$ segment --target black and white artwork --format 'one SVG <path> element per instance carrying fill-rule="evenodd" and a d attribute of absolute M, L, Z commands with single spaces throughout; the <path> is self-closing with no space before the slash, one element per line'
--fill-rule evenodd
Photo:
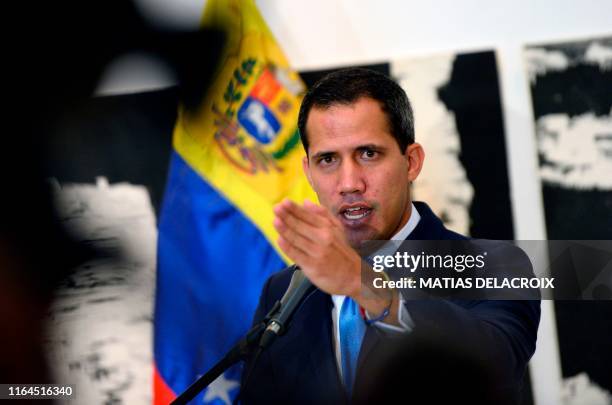
<path fill-rule="evenodd" d="M 415 198 L 427 201 L 451 229 L 472 236 L 499 239 L 512 239 L 513 233 L 508 184 L 503 124 L 495 52 L 488 52 L 457 54 L 444 54 L 423 58 L 411 58 L 392 62 L 392 74 L 406 91 L 412 102 L 415 114 L 416 139 L 425 147 L 426 158 L 423 171 L 414 185 Z"/>
<path fill-rule="evenodd" d="M 546 226 L 549 239 L 612 239 L 612 221 L 607 220 L 612 209 L 612 37 L 575 42 L 530 46 L 524 50 L 530 83 L 539 161 L 539 174 L 541 179 L 546 218 Z"/>
<path fill-rule="evenodd" d="M 46 353 L 56 383 L 75 385 L 74 395 L 67 403 L 92 404 L 150 404 L 152 399 L 153 355 L 153 301 L 155 285 L 157 230 L 156 219 L 162 199 L 171 149 L 172 132 L 176 118 L 178 98 L 176 88 L 164 90 L 93 98 L 65 114 L 49 140 L 45 162 L 55 201 L 56 217 L 77 242 L 97 251 L 94 258 L 78 266 L 59 285 L 49 309 L 47 322 Z"/>
<path fill-rule="evenodd" d="M 417 141 L 423 144 L 426 152 L 426 158 L 423 170 L 415 185 L 415 198 L 426 200 L 450 228 L 458 232 L 476 237 L 496 239 L 513 239 L 512 215 L 510 203 L 503 122 L 496 59 L 494 51 L 472 53 L 443 54 L 427 57 L 392 61 L 392 75 L 406 91 L 413 103 Z"/>
<path fill-rule="evenodd" d="M 535 131 L 547 235 L 548 239 L 606 239 L 612 239 L 612 37 L 527 46 L 524 52 L 531 93 L 535 125 Z M 575 397 L 583 395 L 578 403 L 610 403 L 612 386 L 610 337 L 612 330 L 612 301 L 555 301 L 555 308 L 562 373 L 566 381 L 574 381 Z"/>
<path fill-rule="evenodd" d="M 415 131 L 418 142 L 422 144 L 426 152 L 426 161 L 418 180 L 414 186 L 415 199 L 425 200 L 444 221 L 447 227 L 463 234 L 469 233 L 471 222 L 469 212 L 474 196 L 474 187 L 467 177 L 466 169 L 460 160 L 461 150 L 461 141 L 452 110 L 444 102 L 442 96 L 443 90 L 450 80 L 453 66 L 454 55 L 449 54 L 427 58 L 397 61 L 392 64 L 393 75 L 407 92 L 412 102 L 415 116 Z"/>
<path fill-rule="evenodd" d="M 79 243 L 85 243 L 98 250 L 106 252 L 76 268 L 58 287 L 49 312 L 47 342 L 48 361 L 57 383 L 74 385 L 74 395 L 67 403 L 98 404 L 150 404 L 153 369 L 152 346 L 152 320 L 157 238 L 156 220 L 149 193 L 145 187 L 126 183 L 109 184 L 107 178 L 99 177 L 95 183 L 60 183 L 52 180 L 58 218 Z"/>

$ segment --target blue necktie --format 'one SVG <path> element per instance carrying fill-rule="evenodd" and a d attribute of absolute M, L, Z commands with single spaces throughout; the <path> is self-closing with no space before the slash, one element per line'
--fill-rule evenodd
<path fill-rule="evenodd" d="M 341 355 L 342 373 L 344 385 L 350 398 L 354 382 L 358 357 L 362 341 L 365 334 L 366 326 L 359 312 L 357 304 L 350 297 L 346 297 L 342 305 L 339 318 L 339 326 Z"/>

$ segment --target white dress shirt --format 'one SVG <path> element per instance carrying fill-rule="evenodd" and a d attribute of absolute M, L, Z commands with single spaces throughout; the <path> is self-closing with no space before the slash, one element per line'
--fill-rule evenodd
<path fill-rule="evenodd" d="M 342 369 L 339 324 L 339 313 L 346 296 L 336 295 L 332 295 L 333 306 L 331 316 L 332 316 L 335 350 L 337 364 L 340 377 L 342 377 Z M 388 332 L 403 333 L 409 332 L 413 329 L 414 324 L 410 315 L 403 305 L 404 301 L 400 293 L 398 313 L 398 319 L 400 326 L 392 325 L 377 321 L 374 325 L 379 328 Z M 405 240 L 416 227 L 421 217 L 412 203 L 411 214 L 407 222 L 390 240 Z M 395 248 L 390 252 L 386 252 L 383 254 L 394 254 Z M 386 246 L 383 246 L 377 253 L 384 250 Z"/>

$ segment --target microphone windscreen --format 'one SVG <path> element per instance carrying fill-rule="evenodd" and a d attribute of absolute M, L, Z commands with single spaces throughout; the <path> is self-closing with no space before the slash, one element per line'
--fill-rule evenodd
<path fill-rule="evenodd" d="M 289 285 L 285 293 L 281 299 L 281 304 L 284 305 L 288 299 L 293 293 L 302 283 L 306 277 L 302 271 L 296 266 L 297 270 L 295 270 L 293 274 Z"/>

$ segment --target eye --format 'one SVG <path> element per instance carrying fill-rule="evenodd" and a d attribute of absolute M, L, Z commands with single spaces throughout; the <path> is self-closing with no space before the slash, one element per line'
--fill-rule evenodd
<path fill-rule="evenodd" d="M 317 163 L 322 166 L 329 166 L 333 164 L 336 160 L 336 158 L 332 155 L 323 155 L 318 159 Z"/>
<path fill-rule="evenodd" d="M 379 153 L 376 151 L 372 149 L 366 149 L 361 153 L 361 157 L 366 160 L 370 160 L 375 159 L 378 155 Z"/>

